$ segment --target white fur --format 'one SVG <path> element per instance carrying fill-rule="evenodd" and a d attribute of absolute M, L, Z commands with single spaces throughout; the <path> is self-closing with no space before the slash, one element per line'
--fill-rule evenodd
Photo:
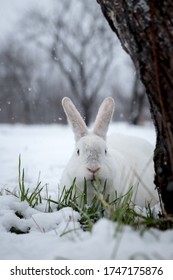
<path fill-rule="evenodd" d="M 95 191 L 93 187 L 93 180 L 97 180 L 100 186 L 103 186 L 106 180 L 106 192 L 110 194 L 112 198 L 115 198 L 115 191 L 119 197 L 120 194 L 126 194 L 129 188 L 133 186 L 133 193 L 132 202 L 140 206 L 144 206 L 148 200 L 153 205 L 158 202 L 158 197 L 153 182 L 154 177 L 153 160 L 152 162 L 153 147 L 146 141 L 136 137 L 114 134 L 109 137 L 107 141 L 106 140 L 107 131 L 114 111 L 114 100 L 110 97 L 106 98 L 100 106 L 94 125 L 93 132 L 89 132 L 83 119 L 70 99 L 66 97 L 62 99 L 62 105 L 66 114 L 75 136 L 76 146 L 71 158 L 64 171 L 60 183 L 60 191 L 65 186 L 69 188 L 76 177 L 76 185 L 82 192 L 84 185 L 84 178 L 86 179 L 87 183 L 89 202 L 93 198 Z"/>

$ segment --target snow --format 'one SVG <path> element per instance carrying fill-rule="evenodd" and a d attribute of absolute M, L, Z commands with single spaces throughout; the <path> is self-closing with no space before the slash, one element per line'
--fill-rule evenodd
<path fill-rule="evenodd" d="M 44 126 L 4 125 L 0 125 L 0 183 L 1 189 L 0 202 L 0 259 L 8 260 L 27 259 L 98 259 L 173 259 L 173 230 L 160 231 L 155 229 L 151 229 L 142 233 L 128 226 L 123 226 L 120 228 L 118 224 L 110 221 L 105 218 L 100 219 L 93 227 L 92 232 L 84 232 L 80 225 L 79 221 L 80 215 L 69 207 L 50 213 L 46 212 L 47 206 L 45 201 L 41 206 L 34 209 L 30 207 L 26 201 L 20 202 L 18 198 L 12 195 L 5 194 L 4 189 L 17 192 L 18 180 L 18 161 L 19 155 L 21 155 L 22 167 L 25 171 L 25 180 L 26 184 L 30 189 L 35 188 L 40 172 L 40 178 L 42 186 L 47 184 L 47 189 L 50 197 L 56 200 L 58 193 L 58 184 L 62 171 L 72 152 L 74 144 L 73 136 L 71 131 L 68 127 L 57 125 Z M 114 131 L 134 135 L 145 138 L 153 144 L 155 141 L 155 132 L 152 126 L 138 127 L 130 126 L 126 124 L 113 124 L 110 128 L 110 133 Z M 9 232 L 11 227 L 16 227 L 22 231 L 29 231 L 25 234 L 17 234 Z M 16 215 L 16 212 L 22 213 L 23 218 Z M 43 193 L 46 197 L 46 189 Z"/>

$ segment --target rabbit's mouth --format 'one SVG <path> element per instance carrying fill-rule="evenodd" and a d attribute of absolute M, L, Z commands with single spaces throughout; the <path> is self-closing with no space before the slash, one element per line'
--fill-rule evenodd
<path fill-rule="evenodd" d="M 98 176 L 94 175 L 96 174 L 91 174 L 93 175 L 89 176 L 88 180 L 86 181 L 91 181 L 89 182 L 93 183 L 98 180 Z"/>
<path fill-rule="evenodd" d="M 97 177 L 99 176 L 93 175 L 92 178 L 88 179 L 88 180 L 92 185 L 99 184 L 97 183 L 101 184 L 102 180 Z"/>
<path fill-rule="evenodd" d="M 96 182 L 97 181 L 94 175 L 92 179 L 90 179 L 90 181 L 93 185 L 95 181 Z"/>

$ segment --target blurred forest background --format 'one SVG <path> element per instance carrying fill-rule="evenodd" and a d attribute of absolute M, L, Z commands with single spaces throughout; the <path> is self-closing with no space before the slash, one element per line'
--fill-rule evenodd
<path fill-rule="evenodd" d="M 96 114 L 95 110 L 99 105 L 102 99 L 107 96 L 111 96 L 115 98 L 116 104 L 116 111 L 114 116 L 114 120 L 119 121 L 126 121 L 135 124 L 141 123 L 150 119 L 150 115 L 148 103 L 146 98 L 145 89 L 137 76 L 132 62 L 127 54 L 123 51 L 119 41 L 112 32 L 101 12 L 100 7 L 95 0 L 89 0 L 85 1 L 79 0 L 48 0 L 46 6 L 33 5 L 22 13 L 18 14 L 18 21 L 8 34 L 0 45 L 0 123 L 23 123 L 27 124 L 48 123 L 65 123 L 66 119 L 63 113 L 61 105 L 61 100 L 63 96 L 69 96 L 75 103 L 86 120 L 87 124 L 91 123 Z"/>

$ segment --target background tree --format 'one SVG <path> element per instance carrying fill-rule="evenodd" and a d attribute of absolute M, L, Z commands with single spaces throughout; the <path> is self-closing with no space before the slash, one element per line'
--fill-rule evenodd
<path fill-rule="evenodd" d="M 145 88 L 140 79 L 136 77 L 134 80 L 134 86 L 133 86 L 131 102 L 130 107 L 130 111 L 129 116 L 130 114 L 130 120 L 129 118 L 130 123 L 135 124 L 135 125 L 140 123 L 140 119 L 143 114 L 142 113 L 142 112 L 146 107 L 145 103 L 147 102 L 146 97 L 146 93 Z"/>
<path fill-rule="evenodd" d="M 173 214 L 173 47 L 173 4 L 172 0 L 163 1 L 155 0 L 150 0 L 142 1 L 138 0 L 134 1 L 104 0 L 96 0 L 100 4 L 104 15 L 108 21 L 112 29 L 118 36 L 124 49 L 129 53 L 141 78 L 145 86 L 150 104 L 152 117 L 156 128 L 157 140 L 154 156 L 155 170 L 156 174 L 155 179 L 155 183 L 161 194 L 165 209 L 167 213 Z"/>
<path fill-rule="evenodd" d="M 57 67 L 65 79 L 69 87 L 69 91 L 72 98 L 81 108 L 87 124 L 90 123 L 92 116 L 92 109 L 97 97 L 105 82 L 108 71 L 111 66 L 113 51 L 113 43 L 116 44 L 116 38 L 114 41 L 111 37 L 110 32 L 106 32 L 106 26 L 103 22 L 98 9 L 93 9 L 91 3 L 93 1 L 73 1 L 63 0 L 65 1 L 54 2 L 54 8 L 51 17 L 48 17 L 47 14 L 35 12 L 31 12 L 25 17 L 23 26 L 27 30 L 26 37 L 30 41 L 31 41 L 44 50 L 51 60 L 53 64 L 52 68 Z"/>
<path fill-rule="evenodd" d="M 1 50 L 0 57 L 1 64 L 0 65 L 0 83 L 1 93 L 0 98 L 1 118 L 1 122 L 6 122 L 7 120 L 12 123 L 16 122 L 20 122 L 31 123 L 31 102 L 30 98 L 32 81 L 32 76 L 31 74 L 34 66 L 34 62 L 27 58 L 24 54 L 20 49 L 16 50 L 12 40 L 5 46 L 3 50 Z"/>
<path fill-rule="evenodd" d="M 140 90 L 135 90 L 135 84 L 136 76 L 133 64 L 128 55 L 123 51 L 117 38 L 113 36 L 111 31 L 101 14 L 100 8 L 94 0 L 80 1 L 82 0 L 61 1 L 49 0 L 45 8 L 37 6 L 23 14 L 20 14 L 18 25 L 14 26 L 12 30 L 6 38 L 6 43 L 0 42 L 0 122 L 8 122 L 13 123 L 17 122 L 28 123 L 64 123 L 66 119 L 62 112 L 61 100 L 64 95 L 70 96 L 79 108 L 87 123 L 91 123 L 95 115 L 95 107 L 99 106 L 102 99 L 107 95 L 114 96 L 117 105 L 114 117 L 114 121 L 129 121 L 133 123 L 140 123 L 144 120 L 148 119 L 145 102 L 142 102 L 142 110 L 137 110 L 140 108 L 141 94 Z M 116 78 L 112 75 L 116 71 Z"/>
<path fill-rule="evenodd" d="M 0 122 L 5 123 L 23 123 L 27 124 L 40 123 L 47 123 L 62 122 L 62 107 L 59 103 L 59 98 L 57 101 L 57 89 L 52 81 L 52 75 L 47 79 L 45 79 L 45 74 L 47 70 L 42 62 L 40 57 L 21 42 L 10 37 L 7 42 L 1 50 L 0 55 L 0 89 L 1 87 L 0 96 Z M 63 88 L 59 79 L 56 84 L 59 89 Z M 58 95 L 61 99 L 63 96 Z M 65 91 L 65 87 L 63 87 L 64 93 Z M 42 71 L 40 72 L 40 67 Z M 49 94 L 47 99 L 48 92 Z"/>

